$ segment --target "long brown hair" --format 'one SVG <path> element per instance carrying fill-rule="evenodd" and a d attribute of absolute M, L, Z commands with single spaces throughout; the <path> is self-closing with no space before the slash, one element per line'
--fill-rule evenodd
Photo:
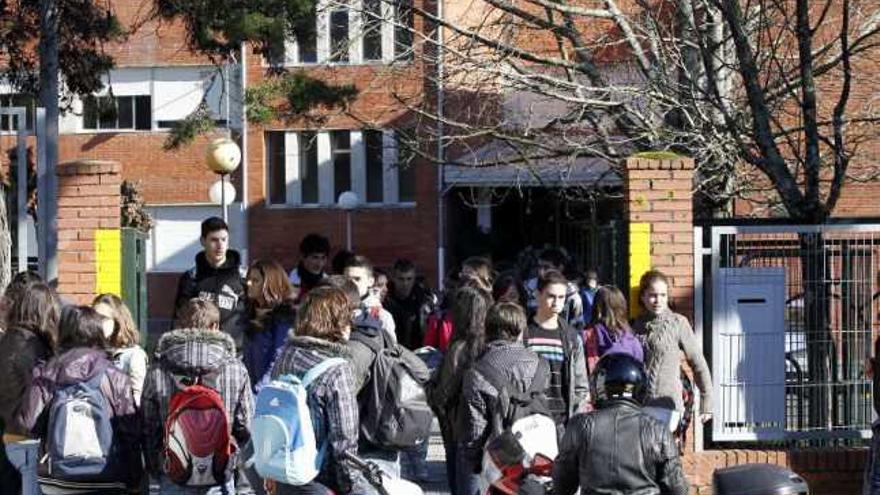
<path fill-rule="evenodd" d="M 592 320 L 593 325 L 601 324 L 610 331 L 619 336 L 624 333 L 630 331 L 630 327 L 627 320 L 627 303 L 624 295 L 616 286 L 602 286 L 597 290 L 593 307 Z"/>
<path fill-rule="evenodd" d="M 638 294 L 638 303 L 640 308 L 645 309 L 642 300 L 643 296 L 650 286 L 657 282 L 662 282 L 670 289 L 670 285 L 668 277 L 660 270 L 653 269 L 644 273 L 640 279 Z"/>
<path fill-rule="evenodd" d="M 352 316 L 348 298 L 342 289 L 334 287 L 318 287 L 309 291 L 300 305 L 295 331 L 295 335 L 312 337 L 332 342 L 341 343 L 345 342 L 347 338 L 345 330 L 350 328 Z"/>
<path fill-rule="evenodd" d="M 38 282 L 26 288 L 11 304 L 7 317 L 8 329 L 17 328 L 32 332 L 43 340 L 49 348 L 55 349 L 56 345 L 60 305 L 54 290 L 44 283 Z"/>
<path fill-rule="evenodd" d="M 248 275 L 254 271 L 258 272 L 262 278 L 262 287 L 260 287 L 259 298 L 253 302 L 257 308 L 271 308 L 291 298 L 293 294 L 293 288 L 283 267 L 276 260 L 256 260 L 249 266 Z"/>
<path fill-rule="evenodd" d="M 140 335 L 129 310 L 125 304 L 116 294 L 105 293 L 97 296 L 92 303 L 93 308 L 100 304 L 104 304 L 111 308 L 114 322 L 114 333 L 107 339 L 107 343 L 110 347 L 117 348 L 124 348 L 133 346 L 139 344 L 140 340 Z"/>

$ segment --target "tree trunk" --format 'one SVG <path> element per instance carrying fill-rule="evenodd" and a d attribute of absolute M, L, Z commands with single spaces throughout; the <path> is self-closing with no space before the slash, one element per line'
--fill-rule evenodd
<path fill-rule="evenodd" d="M 837 378 L 831 375 L 835 369 L 833 365 L 834 355 L 834 343 L 829 316 L 831 307 L 830 272 L 824 237 L 821 233 L 803 233 L 799 235 L 801 272 L 803 293 L 803 326 L 806 345 L 808 371 L 805 385 L 809 388 L 803 396 L 807 401 L 808 422 L 804 426 L 808 429 L 828 430 L 833 424 L 833 401 L 831 383 Z"/>

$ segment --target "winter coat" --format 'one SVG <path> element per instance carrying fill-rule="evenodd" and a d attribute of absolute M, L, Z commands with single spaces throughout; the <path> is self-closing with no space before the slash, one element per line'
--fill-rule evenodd
<path fill-rule="evenodd" d="M 0 414 L 5 424 L 5 433 L 28 436 L 29 428 L 23 427 L 15 421 L 26 390 L 32 382 L 33 372 L 37 365 L 48 360 L 54 354 L 48 342 L 36 334 L 28 330 L 17 328 L 9 328 L 0 339 L 0 396 Z"/>
<path fill-rule="evenodd" d="M 450 345 L 453 332 L 453 319 L 451 311 L 446 310 L 433 313 L 428 319 L 423 345 L 437 348 L 442 353 L 446 354 Z"/>
<path fill-rule="evenodd" d="M 244 334 L 248 326 L 246 303 L 246 287 L 245 282 L 246 268 L 241 266 L 239 252 L 230 249 L 226 255 L 226 261 L 219 267 L 212 267 L 202 251 L 195 257 L 195 266 L 182 275 L 179 282 L 175 306 L 177 311 L 192 298 L 201 297 L 209 300 L 217 305 L 220 311 L 220 327 L 222 331 L 232 336 L 237 349 L 241 349 Z"/>
<path fill-rule="evenodd" d="M 684 411 L 681 376 L 681 361 L 683 357 L 687 360 L 694 374 L 701 393 L 701 413 L 710 413 L 712 409 L 712 381 L 709 369 L 699 344 L 686 317 L 668 310 L 658 315 L 643 315 L 634 323 L 634 329 L 643 345 L 646 371 L 649 382 L 649 389 L 647 405 L 670 408 L 673 404 L 676 411 Z"/>
<path fill-rule="evenodd" d="M 231 434 L 239 446 L 243 446 L 250 438 L 250 428 L 254 410 L 254 400 L 247 371 L 236 355 L 234 342 L 230 336 L 222 332 L 204 329 L 180 329 L 164 333 L 158 343 L 155 355 L 147 375 L 141 401 L 143 417 L 143 433 L 147 466 L 151 474 L 158 475 L 162 462 L 161 457 L 164 425 L 172 395 L 181 389 L 179 381 L 181 377 L 203 376 L 204 384 L 216 389 L 223 400 L 231 430 Z"/>
<path fill-rule="evenodd" d="M 345 345 L 311 337 L 290 335 L 271 371 L 273 379 L 286 374 L 292 374 L 302 377 L 312 368 L 329 358 L 340 357 L 346 360 L 344 364 L 332 367 L 312 382 L 308 389 L 308 403 L 315 430 L 316 444 L 321 445 L 327 438 L 328 446 L 324 462 L 316 481 L 324 484 L 341 495 L 352 493 L 371 492 L 366 486 L 365 481 L 347 462 L 338 462 L 343 453 L 357 455 L 359 420 L 358 407 L 355 390 L 355 381 L 349 360 L 351 356 Z"/>
<path fill-rule="evenodd" d="M 491 418 L 497 413 L 505 416 L 506 405 L 500 403 L 499 399 L 500 391 L 484 376 L 473 366 L 464 374 L 459 417 L 461 435 L 458 440 L 463 447 L 463 453 L 470 466 L 477 472 L 485 445 L 491 432 Z M 530 388 L 532 381 L 543 375 L 544 383 L 549 383 L 549 365 L 535 353 L 527 349 L 520 342 L 495 341 L 490 343 L 476 364 L 487 365 L 503 372 L 511 384 L 516 388 L 516 393 L 524 393 Z"/>
<path fill-rule="evenodd" d="M 623 353 L 632 356 L 640 362 L 644 361 L 643 349 L 640 340 L 629 330 L 623 330 L 620 335 L 608 330 L 601 322 L 584 330 L 584 350 L 589 372 L 593 371 L 600 358 L 606 354 L 615 353 Z"/>
<path fill-rule="evenodd" d="M 444 442 L 451 443 L 460 436 L 458 417 L 462 386 L 464 375 L 471 367 L 467 353 L 467 348 L 464 341 L 456 341 L 450 345 L 439 368 L 434 373 L 426 389 L 428 403 L 437 417 Z"/>
<path fill-rule="evenodd" d="M 649 495 L 687 495 L 689 487 L 683 473 L 678 449 L 670 432 L 660 423 L 627 400 L 614 400 L 601 409 L 574 417 L 569 421 L 554 463 L 553 480 L 554 494 L 573 495 L 579 487 L 583 495 L 626 495 L 630 494 Z"/>
<path fill-rule="evenodd" d="M 558 329 L 562 334 L 563 344 L 566 350 L 565 361 L 566 365 L 563 377 L 563 386 L 567 392 L 565 399 L 568 410 L 568 419 L 580 412 L 585 412 L 590 409 L 589 394 L 589 379 L 587 372 L 583 343 L 579 334 L 560 317 Z M 527 330 L 522 340 L 525 342 L 527 338 Z"/>
<path fill-rule="evenodd" d="M 395 295 L 394 290 L 390 290 L 383 304 L 384 308 L 390 313 L 394 320 L 398 341 L 406 348 L 412 350 L 422 347 L 426 329 L 428 316 L 432 313 L 436 304 L 436 297 L 426 288 L 420 285 L 415 285 L 408 297 L 400 299 Z"/>
<path fill-rule="evenodd" d="M 113 430 L 114 444 L 119 447 L 120 461 L 129 468 L 124 471 L 130 476 L 125 482 L 133 487 L 140 481 L 142 472 L 139 420 L 130 378 L 110 361 L 106 351 L 98 349 L 80 347 L 71 349 L 39 366 L 33 372 L 33 380 L 24 395 L 17 419 L 18 424 L 31 432 L 35 438 L 47 438 L 49 409 L 57 391 L 68 386 L 88 381 L 102 373 L 106 375 L 101 385 L 101 392 L 109 406 L 108 410 Z"/>
<path fill-rule="evenodd" d="M 372 366 L 376 356 L 374 352 L 364 343 L 350 336 L 349 340 L 345 344 L 348 350 L 350 356 L 349 361 L 351 365 L 355 384 L 355 395 L 359 394 L 364 385 L 368 382 L 371 375 Z M 354 326 L 351 331 L 353 336 L 356 333 L 361 333 L 364 338 L 370 339 L 384 346 L 393 345 L 393 341 L 389 339 L 377 323 L 376 325 L 362 325 Z"/>
<path fill-rule="evenodd" d="M 268 310 L 259 310 L 253 319 L 245 335 L 242 352 L 242 359 L 248 371 L 252 386 L 256 385 L 263 376 L 268 372 L 278 350 L 285 342 L 295 320 L 295 311 L 292 302 L 285 301 Z"/>

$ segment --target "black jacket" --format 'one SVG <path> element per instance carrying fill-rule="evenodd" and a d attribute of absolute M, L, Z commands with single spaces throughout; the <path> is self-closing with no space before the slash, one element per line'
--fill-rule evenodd
<path fill-rule="evenodd" d="M 232 336 L 237 349 L 241 350 L 244 334 L 248 327 L 248 314 L 246 308 L 246 288 L 243 270 L 240 263 L 240 256 L 237 251 L 228 250 L 224 264 L 216 268 L 210 265 L 205 256 L 204 252 L 200 252 L 195 259 L 195 266 L 182 275 L 179 282 L 175 306 L 177 312 L 188 300 L 197 297 L 209 299 L 217 305 L 220 310 L 221 321 L 220 325 L 222 331 Z"/>
<path fill-rule="evenodd" d="M 686 495 L 690 489 L 683 474 L 678 450 L 672 436 L 664 426 L 631 402 L 617 399 L 601 409 L 585 414 L 577 415 L 569 421 L 554 466 L 554 494 L 571 495 L 580 487 L 582 495 Z"/>
<path fill-rule="evenodd" d="M 434 310 L 436 298 L 428 289 L 420 285 L 415 285 L 408 298 L 398 299 L 392 287 L 383 303 L 384 308 L 393 316 L 395 324 L 395 332 L 399 343 L 408 349 L 415 350 L 423 346 L 424 336 L 428 317 Z"/>

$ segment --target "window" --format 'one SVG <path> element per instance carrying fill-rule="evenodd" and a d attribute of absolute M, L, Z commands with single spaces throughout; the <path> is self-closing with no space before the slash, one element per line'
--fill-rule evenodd
<path fill-rule="evenodd" d="M 362 58 L 366 61 L 378 61 L 382 59 L 382 23 L 381 0 L 363 0 L 363 18 L 362 23 L 364 32 L 362 46 L 363 51 Z"/>
<path fill-rule="evenodd" d="M 319 200 L 318 177 L 318 150 L 316 133 L 312 132 L 304 132 L 299 135 L 300 150 L 299 157 L 300 173 L 302 193 L 302 204 L 317 204 Z"/>
<path fill-rule="evenodd" d="M 398 168 L 396 161 L 396 142 L 388 131 L 374 130 L 335 130 L 318 132 L 310 131 L 267 131 L 265 138 L 266 176 L 268 183 L 266 188 L 267 202 L 272 205 L 318 205 L 333 207 L 342 192 L 350 190 L 356 192 L 367 205 L 384 205 L 414 202 L 415 169 L 411 166 Z"/>
<path fill-rule="evenodd" d="M 336 0 L 326 12 L 326 22 L 319 27 L 317 14 L 312 22 L 305 24 L 315 29 L 308 33 L 297 31 L 297 39 L 286 42 L 283 47 L 271 46 L 266 55 L 267 63 L 274 65 L 290 65 L 328 62 L 357 64 L 365 62 L 378 62 L 407 61 L 413 59 L 413 12 L 411 0 L 398 0 L 389 3 L 382 0 L 356 0 L 358 5 L 352 8 L 342 0 Z M 355 18 L 352 9 L 357 13 Z"/>
<path fill-rule="evenodd" d="M 83 128 L 91 130 L 124 129 L 151 130 L 152 126 L 151 105 L 151 96 L 89 96 L 84 99 L 83 120 Z"/>
<path fill-rule="evenodd" d="M 332 10 L 330 17 L 330 61 L 335 62 L 347 62 L 349 59 L 348 53 L 349 41 L 349 13 L 347 8 L 343 9 Z"/>
<path fill-rule="evenodd" d="M 395 14 L 396 18 L 394 34 L 394 54 L 395 60 L 412 60 L 413 56 L 412 46 L 413 42 L 413 10 L 411 0 L 397 0 L 396 5 Z"/>
<path fill-rule="evenodd" d="M 347 191 L 351 190 L 352 186 L 350 131 L 331 131 L 331 150 L 333 158 L 334 176 L 334 198 L 338 198 L 341 193 Z"/>
<path fill-rule="evenodd" d="M 25 107 L 25 130 L 30 131 L 34 130 L 34 120 L 36 104 L 35 98 L 29 95 L 19 94 L 5 94 L 0 96 L 0 108 Z M 0 117 L 0 132 L 6 131 L 8 132 L 17 131 L 19 128 L 18 116 L 9 114 L 2 114 Z"/>
<path fill-rule="evenodd" d="M 283 132 L 270 132 L 266 134 L 265 147 L 265 153 L 267 158 L 268 170 L 271 175 L 268 180 L 269 188 L 268 196 L 270 204 L 284 204 L 286 201 L 286 182 L 287 184 L 285 161 L 285 136 Z"/>

